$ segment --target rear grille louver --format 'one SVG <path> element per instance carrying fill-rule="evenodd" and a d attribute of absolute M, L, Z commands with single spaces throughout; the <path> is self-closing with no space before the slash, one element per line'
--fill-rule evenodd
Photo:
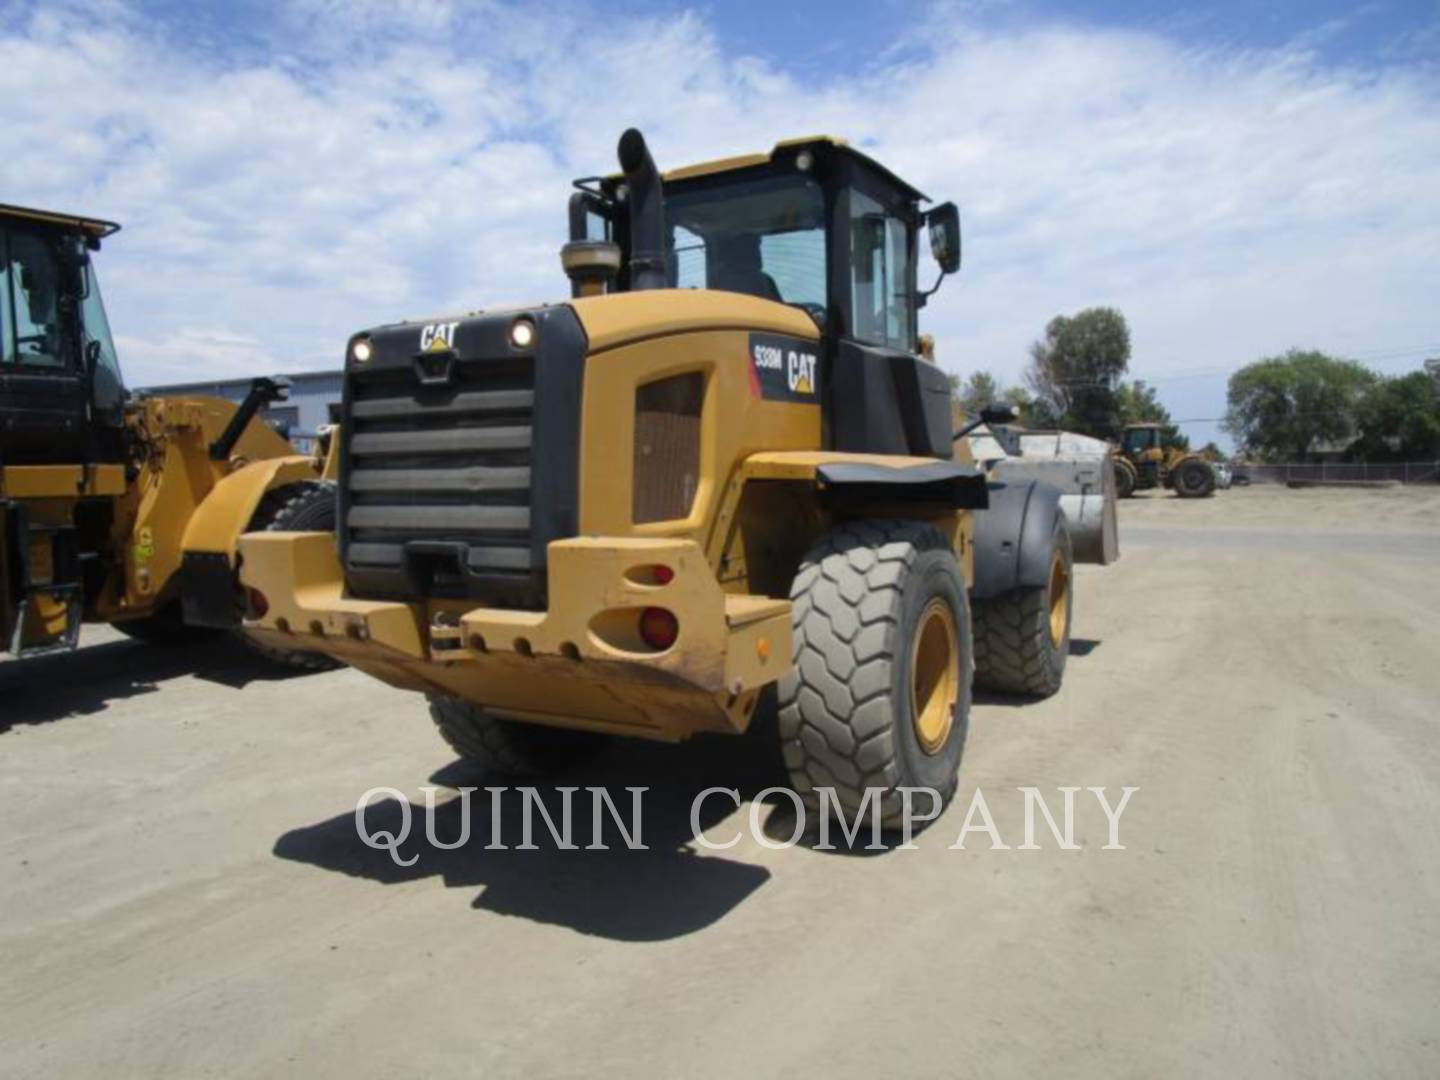
<path fill-rule="evenodd" d="M 345 517 L 348 562 L 356 566 L 401 567 L 407 544 L 417 540 L 462 543 L 465 566 L 432 563 L 431 595 L 466 594 L 467 574 L 526 573 L 532 569 L 530 534 L 531 449 L 533 436 L 534 360 L 528 357 L 495 362 L 458 363 L 454 383 L 441 388 L 422 386 L 410 368 L 393 368 L 355 381 L 350 409 L 349 468 Z"/>
<path fill-rule="evenodd" d="M 339 545 L 350 596 L 381 599 L 468 598 L 487 606 L 539 609 L 546 605 L 546 550 L 549 542 L 577 535 L 580 404 L 586 349 L 585 333 L 571 308 L 557 305 L 525 314 L 535 327 L 533 347 L 517 348 L 509 340 L 516 313 L 471 316 L 447 325 L 453 352 L 421 353 L 421 338 L 433 338 L 434 325 L 398 324 L 369 332 L 372 360 L 347 370 L 342 420 Z"/>

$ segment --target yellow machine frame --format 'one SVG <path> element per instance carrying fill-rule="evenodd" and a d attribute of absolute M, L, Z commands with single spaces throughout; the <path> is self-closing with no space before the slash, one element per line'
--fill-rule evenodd
<path fill-rule="evenodd" d="M 762 690 L 790 667 L 792 606 L 783 596 L 788 569 L 834 518 L 822 502 L 816 471 L 826 464 L 850 463 L 897 471 L 934 464 L 934 459 L 820 450 L 820 405 L 756 399 L 745 380 L 748 335 L 761 330 L 818 342 L 816 324 L 802 312 L 747 296 L 699 290 L 664 290 L 572 300 L 589 342 L 580 448 L 580 536 L 548 546 L 551 606 L 542 612 L 476 607 L 464 601 L 391 602 L 347 597 L 333 535 L 249 533 L 240 539 L 241 581 L 265 597 L 265 615 L 246 621 L 247 631 L 273 647 L 324 652 L 395 686 L 482 701 L 496 716 L 671 740 L 701 731 L 744 731 Z M 693 370 L 706 379 L 700 427 L 700 480 L 687 517 L 639 524 L 631 519 L 636 390 L 643 385 Z M 902 516 L 932 519 L 951 540 L 968 579 L 972 570 L 971 513 L 937 506 L 905 506 Z M 654 604 L 674 612 L 681 632 L 673 648 L 657 653 L 635 639 L 627 613 Z M 674 572 L 668 585 L 646 582 L 643 571 L 658 564 Z M 848 508 L 861 516 L 884 516 L 885 505 Z"/>

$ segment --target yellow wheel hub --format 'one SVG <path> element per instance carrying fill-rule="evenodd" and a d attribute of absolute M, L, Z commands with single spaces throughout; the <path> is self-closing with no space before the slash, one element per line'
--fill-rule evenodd
<path fill-rule="evenodd" d="M 1049 606 L 1049 629 L 1052 645 L 1057 648 L 1062 644 L 1066 634 L 1070 601 L 1070 576 L 1062 553 L 1058 548 L 1052 556 L 1049 578 L 1048 596 Z"/>
<path fill-rule="evenodd" d="M 913 723 L 920 746 L 927 755 L 937 754 L 945 744 L 953 726 L 955 705 L 958 699 L 960 662 L 956 624 L 950 605 L 943 598 L 935 598 L 926 607 L 920 618 L 912 649 L 910 686 Z"/>

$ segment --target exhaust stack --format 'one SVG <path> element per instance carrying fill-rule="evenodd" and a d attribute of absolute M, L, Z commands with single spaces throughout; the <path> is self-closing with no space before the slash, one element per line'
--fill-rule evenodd
<path fill-rule="evenodd" d="M 630 290 L 666 288 L 668 284 L 665 261 L 663 192 L 661 179 L 641 132 L 632 128 L 625 131 L 619 141 L 617 153 L 629 192 L 630 242 Z"/>

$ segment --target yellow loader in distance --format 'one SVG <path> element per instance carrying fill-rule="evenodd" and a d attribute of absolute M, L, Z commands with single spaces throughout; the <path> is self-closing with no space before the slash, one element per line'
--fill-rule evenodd
<path fill-rule="evenodd" d="M 1119 498 L 1131 497 L 1136 491 L 1161 487 L 1174 490 L 1181 498 L 1203 498 L 1211 495 L 1216 491 L 1217 481 L 1214 465 L 1204 456 L 1174 447 L 1162 447 L 1162 425 L 1155 423 L 1135 423 L 1124 427 L 1114 461 L 1116 487 Z"/>

